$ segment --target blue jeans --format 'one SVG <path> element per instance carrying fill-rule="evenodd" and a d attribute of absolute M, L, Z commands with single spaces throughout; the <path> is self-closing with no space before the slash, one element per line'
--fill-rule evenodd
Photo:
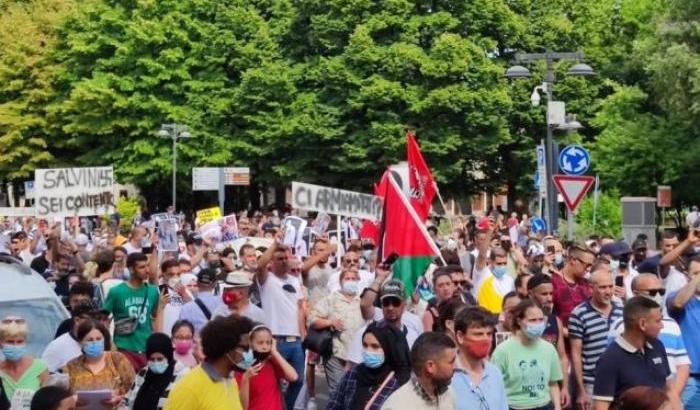
<path fill-rule="evenodd" d="M 304 381 L 305 352 L 302 347 L 302 342 L 298 339 L 293 342 L 284 341 L 286 340 L 280 337 L 276 337 L 277 343 L 277 348 L 282 357 L 294 368 L 298 375 L 297 381 L 289 384 L 289 386 L 284 396 L 285 403 L 287 409 L 293 409 L 297 397 L 303 385 Z"/>
<path fill-rule="evenodd" d="M 688 381 L 681 397 L 685 410 L 700 410 L 700 377 L 695 377 L 691 376 Z"/>

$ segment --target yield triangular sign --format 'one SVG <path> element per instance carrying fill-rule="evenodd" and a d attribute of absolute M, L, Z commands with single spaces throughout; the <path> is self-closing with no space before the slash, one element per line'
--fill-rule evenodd
<path fill-rule="evenodd" d="M 573 212 L 578 206 L 595 181 L 595 178 L 591 176 L 583 176 L 563 175 L 559 174 L 552 177 L 555 185 L 562 196 L 565 203 L 568 209 Z"/>

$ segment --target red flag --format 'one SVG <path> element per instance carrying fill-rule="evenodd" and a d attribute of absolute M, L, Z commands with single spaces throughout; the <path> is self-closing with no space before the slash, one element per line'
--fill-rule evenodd
<path fill-rule="evenodd" d="M 378 184 L 374 184 L 374 195 L 379 197 L 383 199 L 387 188 L 388 178 L 390 175 L 390 171 L 386 170 L 383 175 L 379 183 Z"/>
<path fill-rule="evenodd" d="M 363 220 L 362 226 L 359 232 L 360 239 L 365 240 L 370 240 L 373 244 L 377 245 L 379 241 L 380 227 L 380 222 L 375 222 L 368 220 Z"/>
<path fill-rule="evenodd" d="M 383 259 L 396 252 L 400 258 L 393 265 L 394 277 L 399 279 L 404 283 L 409 294 L 413 292 L 417 280 L 425 271 L 434 258 L 439 255 L 439 250 L 428 234 L 423 222 L 393 178 L 389 176 L 385 181 L 384 208 L 382 222 L 382 242 L 380 246 L 380 258 Z"/>
<path fill-rule="evenodd" d="M 411 196 L 411 204 L 423 222 L 426 220 L 429 214 L 431 208 L 431 204 L 436 194 L 437 190 L 435 182 L 429 168 L 424 159 L 412 131 L 408 131 L 407 136 L 407 155 L 409 174 L 409 180 Z"/>

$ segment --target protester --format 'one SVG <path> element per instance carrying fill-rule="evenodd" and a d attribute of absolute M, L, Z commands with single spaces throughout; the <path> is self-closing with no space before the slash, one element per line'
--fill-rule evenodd
<path fill-rule="evenodd" d="M 569 317 L 574 308 L 582 303 L 586 300 L 591 297 L 592 291 L 591 287 L 586 279 L 586 275 L 589 271 L 595 261 L 595 257 L 591 250 L 580 245 L 575 245 L 569 248 L 565 264 L 561 271 L 561 275 L 556 274 L 552 275 L 552 284 L 554 288 L 553 302 L 555 312 L 565 328 L 568 327 Z"/>
<path fill-rule="evenodd" d="M 501 248 L 496 248 L 491 251 L 490 258 L 490 262 L 491 270 L 489 275 L 483 277 L 477 284 L 476 289 L 478 304 L 496 315 L 501 312 L 503 300 L 504 296 L 515 289 L 514 284 L 514 278 L 507 274 L 507 256 L 505 251 Z"/>
<path fill-rule="evenodd" d="M 389 396 L 381 409 L 386 410 L 404 410 L 408 409 L 417 410 L 429 409 L 446 410 L 455 408 L 455 397 L 450 385 L 454 373 L 457 351 L 454 341 L 444 334 L 436 332 L 426 332 L 417 339 L 411 350 L 411 356 L 412 374 L 409 381 Z"/>
<path fill-rule="evenodd" d="M 81 345 L 77 339 L 77 331 L 79 326 L 86 321 L 94 319 L 92 303 L 88 302 L 75 306 L 72 310 L 72 317 L 70 321 L 72 328 L 68 331 L 55 339 L 48 344 L 42 355 L 42 360 L 47 364 L 49 373 L 53 373 L 64 367 L 68 362 L 82 354 Z"/>
<path fill-rule="evenodd" d="M 263 325 L 255 325 L 250 333 L 250 343 L 255 363 L 243 373 L 237 372 L 236 379 L 240 386 L 241 402 L 246 410 L 285 410 L 280 389 L 280 381 L 289 382 L 294 382 L 300 378 L 292 366 L 282 357 L 276 347 L 276 342 L 271 333 L 269 328 Z"/>
<path fill-rule="evenodd" d="M 471 306 L 477 306 L 478 303 L 472 293 L 473 287 L 471 282 L 465 274 L 465 270 L 459 265 L 449 265 L 446 267 L 450 274 L 452 281 L 455 286 L 455 295 L 459 296 L 464 304 Z"/>
<path fill-rule="evenodd" d="M 491 314 L 482 308 L 476 307 L 470 307 L 459 312 L 456 317 L 454 327 L 457 343 L 459 349 L 452 384 L 457 399 L 455 409 L 460 410 L 471 410 L 479 402 L 479 408 L 484 408 L 492 410 L 508 410 L 508 404 L 502 375 L 499 369 L 487 360 L 491 350 L 495 322 Z"/>
<path fill-rule="evenodd" d="M 633 279 L 639 274 L 630 266 L 630 257 L 632 250 L 626 242 L 621 241 L 602 246 L 600 254 L 604 257 L 609 260 L 613 275 L 615 278 L 615 288 L 614 293 L 616 297 L 623 301 L 632 296 L 631 284 Z"/>
<path fill-rule="evenodd" d="M 46 381 L 48 377 L 47 365 L 42 360 L 31 357 L 27 352 L 28 326 L 24 318 L 16 316 L 6 316 L 0 323 L 0 343 L 4 360 L 0 361 L 0 377 L 5 395 L 13 405 L 13 408 L 21 408 L 28 407 L 34 394 Z"/>
<path fill-rule="evenodd" d="M 171 339 L 164 333 L 153 333 L 146 342 L 146 356 L 149 364 L 136 375 L 134 382 L 121 402 L 120 406 L 135 410 L 146 409 L 163 409 L 173 385 L 186 369 L 180 366 L 174 357 L 174 351 Z"/>
<path fill-rule="evenodd" d="M 134 380 L 134 370 L 129 360 L 119 352 L 111 350 L 111 339 L 108 330 L 101 324 L 93 320 L 87 320 L 78 327 L 76 336 L 82 347 L 83 354 L 67 363 L 62 372 L 68 376 L 70 392 L 85 391 L 110 390 L 113 396 L 108 401 L 108 405 L 113 407 L 120 403 Z"/>
<path fill-rule="evenodd" d="M 74 316 L 73 312 L 76 306 L 86 304 L 91 305 L 93 302 L 94 288 L 91 283 L 84 281 L 80 281 L 71 286 L 68 295 L 68 306 L 72 316 Z M 58 327 L 54 338 L 57 338 L 66 333 L 73 327 L 73 322 L 72 318 L 63 321 Z"/>
<path fill-rule="evenodd" d="M 396 327 L 381 323 L 371 323 L 362 335 L 363 350 L 361 363 L 353 367 L 344 375 L 339 384 L 331 396 L 326 410 L 352 410 L 360 408 L 371 410 L 379 410 L 390 395 L 409 380 L 411 371 L 409 347 L 404 336 Z"/>
<path fill-rule="evenodd" d="M 563 378 L 561 366 L 556 350 L 552 345 L 541 338 L 546 326 L 544 313 L 534 302 L 528 299 L 521 302 L 513 311 L 514 323 L 513 321 L 514 336 L 498 345 L 492 355 L 492 361 L 499 369 L 503 375 L 509 406 L 514 409 L 531 410 L 562 409 L 561 397 L 559 383 Z"/>
<path fill-rule="evenodd" d="M 662 389 L 666 388 L 667 380 L 670 375 L 670 370 L 665 350 L 662 344 L 657 338 L 663 325 L 661 307 L 651 299 L 639 295 L 628 300 L 624 306 L 623 315 L 625 330 L 605 351 L 600 357 L 596 366 L 594 387 L 593 392 L 594 410 L 607 410 L 618 401 L 622 393 L 631 387 L 640 386 L 648 386 Z M 678 402 L 678 407 L 673 408 L 681 408 Z"/>
<path fill-rule="evenodd" d="M 174 350 L 174 359 L 183 366 L 190 369 L 196 366 L 199 362 L 195 356 L 196 348 L 194 340 L 194 326 L 189 322 L 185 320 L 180 320 L 174 324 L 171 331 Z"/>
<path fill-rule="evenodd" d="M 217 271 L 210 268 L 207 268 L 198 270 L 197 277 L 197 289 L 196 297 L 191 301 L 182 306 L 180 313 L 179 320 L 186 320 L 194 325 L 195 331 L 195 335 L 198 335 L 207 322 L 212 318 L 214 312 L 218 311 L 223 304 L 222 298 L 215 294 L 215 290 L 217 283 Z"/>
<path fill-rule="evenodd" d="M 327 239 L 323 238 L 319 238 L 314 243 L 311 250 L 311 256 L 302 264 L 302 272 L 304 279 L 305 286 L 309 289 L 309 301 L 312 306 L 329 294 L 328 287 L 329 281 L 335 270 L 330 266 L 329 257 L 337 251 L 337 244 L 329 244 Z"/>
<path fill-rule="evenodd" d="M 528 282 L 534 275 L 527 273 L 525 274 L 521 274 L 516 277 L 514 284 L 515 290 L 520 298 L 524 299 L 529 297 L 528 286 Z"/>
<path fill-rule="evenodd" d="M 669 363 L 673 386 L 667 394 L 679 400 L 686 386 L 690 372 L 690 361 L 681 332 L 679 325 L 662 310 L 663 316 L 662 322 L 663 326 L 660 332 L 658 338 L 662 343 L 666 351 Z M 636 276 L 632 283 L 632 289 L 634 296 L 643 296 L 655 301 L 658 305 L 663 306 L 665 289 L 663 287 L 662 280 L 653 274 L 644 273 Z M 624 332 L 624 321 L 620 319 L 612 326 L 608 339 L 612 341 Z"/>
<path fill-rule="evenodd" d="M 444 333 L 451 337 L 456 342 L 454 323 L 456 315 L 468 306 L 466 305 L 459 296 L 453 296 L 453 297 L 441 302 L 438 306 L 438 320 L 434 327 L 435 331 Z"/>
<path fill-rule="evenodd" d="M 574 378 L 577 388 L 577 404 L 583 408 L 587 408 L 591 406 L 596 367 L 600 357 L 608 346 L 608 334 L 616 320 L 622 319 L 623 309 L 622 305 L 613 300 L 613 282 L 612 275 L 606 270 L 601 269 L 593 272 L 590 279 L 592 287 L 592 297 L 575 308 L 569 319 L 569 337 Z"/>
<path fill-rule="evenodd" d="M 428 305 L 422 319 L 424 331 L 437 331 L 437 324 L 439 319 L 439 315 L 436 307 L 441 303 L 453 297 L 456 292 L 456 288 L 452 280 L 451 271 L 445 267 L 440 267 L 433 274 L 432 284 L 435 297 L 428 302 Z"/>
<path fill-rule="evenodd" d="M 330 394 L 332 395 L 344 373 L 350 347 L 353 337 L 358 329 L 364 325 L 364 320 L 360 309 L 359 286 L 359 275 L 357 271 L 348 269 L 342 271 L 340 279 L 342 290 L 333 293 L 320 300 L 317 305 L 312 307 L 310 317 L 311 327 L 316 330 L 329 329 L 333 330 L 333 337 L 332 356 L 324 359 L 324 368 Z"/>
<path fill-rule="evenodd" d="M 159 305 L 159 296 L 158 287 L 146 283 L 149 276 L 148 259 L 143 253 L 134 252 L 129 254 L 127 258 L 127 267 L 130 272 L 130 280 L 122 283 L 111 289 L 107 295 L 103 308 L 112 314 L 114 321 L 114 342 L 117 347 L 129 360 L 137 372 L 146 365 L 146 359 L 144 355 L 146 339 L 153 333 L 155 316 Z"/>
<path fill-rule="evenodd" d="M 235 380 L 229 378 L 232 371 L 244 372 L 253 365 L 255 359 L 250 346 L 250 333 L 253 328 L 253 323 L 249 318 L 234 315 L 226 317 L 216 317 L 206 324 L 200 333 L 203 353 L 205 357 L 204 361 L 180 379 L 171 391 L 163 409 L 171 410 L 242 410 L 239 388 Z"/>
<path fill-rule="evenodd" d="M 250 289 L 253 283 L 246 272 L 240 271 L 236 271 L 228 274 L 220 286 L 223 304 L 214 312 L 214 316 L 226 316 L 234 314 L 245 316 L 258 323 L 266 323 L 266 317 L 264 311 L 250 301 Z"/>
<path fill-rule="evenodd" d="M 700 293 L 700 258 L 695 257 L 689 262 L 688 271 L 690 281 L 678 291 L 669 295 L 667 299 L 668 312 L 679 324 L 683 339 L 691 362 L 690 377 L 683 392 L 682 400 L 687 410 L 695 410 L 700 409 Z"/>
<path fill-rule="evenodd" d="M 31 401 L 30 410 L 75 410 L 77 407 L 77 397 L 68 390 L 62 387 L 56 386 L 46 386 L 39 389 L 34 395 Z M 9 409 L 9 405 L 6 409 L 0 405 L 1 410 Z"/>
<path fill-rule="evenodd" d="M 290 363 L 298 374 L 303 374 L 305 363 L 305 355 L 301 342 L 302 333 L 306 330 L 303 316 L 302 303 L 304 296 L 302 292 L 301 282 L 298 277 L 289 274 L 289 259 L 287 253 L 288 249 L 275 241 L 260 258 L 258 272 L 256 278 L 261 290 L 261 298 L 265 313 L 265 322 L 270 328 L 277 342 L 277 346 L 283 358 Z M 303 383 L 300 379 L 290 384 L 285 394 L 285 403 L 287 408 L 292 408 Z M 271 271 L 268 271 L 267 264 L 271 261 Z"/>
<path fill-rule="evenodd" d="M 513 330 L 512 326 L 514 322 L 512 314 L 514 308 L 525 298 L 521 298 L 516 292 L 511 292 L 504 296 L 502 310 L 498 317 L 498 322 L 495 329 L 495 343 L 499 344 L 503 341 L 507 340 L 512 334 Z"/>

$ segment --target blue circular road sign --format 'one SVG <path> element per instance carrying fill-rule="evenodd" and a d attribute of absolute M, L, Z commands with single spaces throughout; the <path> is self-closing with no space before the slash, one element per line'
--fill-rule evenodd
<path fill-rule="evenodd" d="M 566 146 L 560 153 L 559 158 L 559 167 L 562 172 L 569 175 L 582 175 L 588 171 L 590 167 L 590 157 L 588 151 L 580 145 L 574 144 Z"/>

